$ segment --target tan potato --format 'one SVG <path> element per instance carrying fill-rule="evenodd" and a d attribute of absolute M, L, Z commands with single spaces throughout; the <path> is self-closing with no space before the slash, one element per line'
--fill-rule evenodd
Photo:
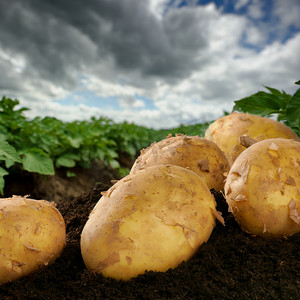
<path fill-rule="evenodd" d="M 64 219 L 54 205 L 44 200 L 34 200 L 19 196 L 0 199 L 0 284 L 5 282 L 12 281 L 35 272 L 53 262 L 59 255 L 65 246 L 66 240 L 66 231 Z"/>
<path fill-rule="evenodd" d="M 150 167 L 131 173 L 115 184 L 103 195 L 93 210 L 83 230 L 81 237 L 81 251 L 86 267 L 90 270 L 118 280 L 128 280 L 150 270 L 157 271 L 166 271 L 189 259 L 196 252 L 200 245 L 208 240 L 215 225 L 215 217 L 218 216 L 215 206 L 215 200 L 208 188 L 203 182 L 200 177 L 193 172 L 184 168 L 172 165 L 159 165 Z"/>
<path fill-rule="evenodd" d="M 300 142 L 281 138 L 269 139 L 255 143 L 244 151 L 235 161 L 228 175 L 225 185 L 225 195 L 229 208 L 244 231 L 254 235 L 277 238 L 290 236 L 300 231 Z"/>
<path fill-rule="evenodd" d="M 148 148 L 142 150 L 140 155 L 132 166 L 131 172 L 150 166 L 164 164 L 171 164 L 187 168 L 191 170 L 200 176 L 210 189 L 214 189 L 217 191 L 223 190 L 225 178 L 223 174 L 229 172 L 229 164 L 225 155 L 215 143 L 203 138 L 196 136 L 177 135 L 174 137 L 170 136 L 156 143 L 151 144 Z"/>
<path fill-rule="evenodd" d="M 292 139 L 300 141 L 297 135 L 288 127 L 282 123 L 271 119 L 245 113 L 233 113 L 218 119 L 209 126 L 205 134 L 205 138 L 215 142 L 226 155 L 231 166 L 235 160 L 246 148 L 239 143 L 239 137 L 246 135 L 257 141 L 273 138 L 283 138 Z"/>

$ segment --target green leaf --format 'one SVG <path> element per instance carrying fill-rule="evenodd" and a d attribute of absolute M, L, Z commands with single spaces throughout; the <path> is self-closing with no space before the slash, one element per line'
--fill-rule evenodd
<path fill-rule="evenodd" d="M 6 170 L 1 167 L 0 168 L 0 194 L 2 194 L 3 195 L 5 183 L 4 176 L 9 174 Z"/>
<path fill-rule="evenodd" d="M 95 153 L 97 158 L 98 158 L 103 161 L 104 161 L 105 157 L 105 152 L 101 149 L 100 148 L 96 149 Z"/>
<path fill-rule="evenodd" d="M 75 138 L 69 136 L 68 139 L 69 142 L 71 146 L 75 148 L 79 148 L 82 143 L 83 139 L 81 137 L 77 137 Z"/>
<path fill-rule="evenodd" d="M 68 167 L 70 168 L 75 166 L 76 164 L 76 162 L 74 160 L 67 157 L 62 156 L 57 158 L 55 163 L 56 167 Z"/>
<path fill-rule="evenodd" d="M 269 86 L 264 86 L 265 88 L 269 90 L 272 94 L 276 95 L 280 95 L 282 93 L 280 91 L 274 88 L 268 87 Z"/>
<path fill-rule="evenodd" d="M 91 166 L 91 162 L 89 161 L 85 161 L 83 160 L 79 162 L 79 166 L 80 166 L 85 169 L 89 169 Z"/>
<path fill-rule="evenodd" d="M 40 174 L 49 175 L 53 175 L 55 174 L 54 167 L 53 163 L 51 159 L 43 150 L 36 148 L 30 148 L 32 149 L 28 149 L 24 152 L 23 161 L 23 165 L 24 169 L 30 172 L 35 172 Z"/>
<path fill-rule="evenodd" d="M 122 178 L 129 174 L 130 173 L 130 169 L 128 168 L 123 168 L 119 167 L 117 171 L 120 177 L 121 178 Z"/>
<path fill-rule="evenodd" d="M 5 159 L 5 166 L 8 170 L 11 166 L 13 166 L 15 162 L 14 161 L 9 159 Z"/>
<path fill-rule="evenodd" d="M 286 120 L 289 124 L 290 126 L 297 127 L 299 128 L 300 116 L 300 87 L 291 98 L 287 106 L 286 111 Z"/>
<path fill-rule="evenodd" d="M 135 156 L 137 151 L 136 150 L 134 146 L 132 145 L 128 145 L 127 144 L 126 151 L 130 156 L 134 157 Z"/>
<path fill-rule="evenodd" d="M 1 133 L 0 131 L 0 140 L 3 141 L 7 139 L 8 134 L 6 133 Z M 2 129 L 1 127 L 0 129 Z"/>
<path fill-rule="evenodd" d="M 5 141 L 0 141 L 0 155 L 7 158 L 7 159 L 11 160 L 15 162 L 19 162 L 21 163 L 22 161 L 20 157 L 15 148 Z"/>
<path fill-rule="evenodd" d="M 291 97 L 291 95 L 287 94 L 283 91 L 281 92 L 278 90 L 277 89 L 266 86 L 264 87 L 270 91 L 273 96 L 274 94 L 273 100 L 277 102 L 279 106 L 284 110 Z"/>
<path fill-rule="evenodd" d="M 106 149 L 107 155 L 112 158 L 117 158 L 118 157 L 118 153 L 112 149 L 108 149 L 110 148 Z"/>
<path fill-rule="evenodd" d="M 0 155 L 0 160 L 4 161 L 5 165 L 6 168 L 8 169 L 13 165 L 15 164 L 15 161 L 9 159 L 2 155 Z"/>
<path fill-rule="evenodd" d="M 295 82 L 296 85 L 300 85 L 300 80 L 296 81 L 298 82 Z"/>
<path fill-rule="evenodd" d="M 70 168 L 75 167 L 76 163 L 76 161 L 80 161 L 81 159 L 81 157 L 77 154 L 70 152 L 69 153 L 67 152 L 58 157 L 55 162 L 56 167 L 66 167 Z"/>
<path fill-rule="evenodd" d="M 114 169 L 118 169 L 120 166 L 119 162 L 116 160 L 113 160 L 109 161 L 110 166 Z"/>
<path fill-rule="evenodd" d="M 234 104 L 233 110 L 246 112 L 254 114 L 256 114 L 264 116 L 270 115 L 276 113 L 280 113 L 281 109 L 284 109 L 286 105 L 285 101 L 281 98 L 273 94 L 266 93 L 261 91 L 250 96 L 237 101 L 235 101 L 235 106 Z"/>
<path fill-rule="evenodd" d="M 68 171 L 66 173 L 67 177 L 70 177 L 68 178 L 72 177 L 76 177 L 76 174 L 74 172 Z"/>

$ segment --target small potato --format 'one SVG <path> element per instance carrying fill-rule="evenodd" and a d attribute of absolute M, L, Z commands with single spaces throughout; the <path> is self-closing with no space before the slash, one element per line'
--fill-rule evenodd
<path fill-rule="evenodd" d="M 288 127 L 282 123 L 265 117 L 262 117 L 245 113 L 233 113 L 218 119 L 209 126 L 205 134 L 205 138 L 215 142 L 226 155 L 231 166 L 235 160 L 246 148 L 240 144 L 239 139 L 240 137 L 245 135 L 257 141 L 273 138 L 283 138 L 292 139 L 300 141 L 297 135 Z"/>
<path fill-rule="evenodd" d="M 148 148 L 142 150 L 140 155 L 132 166 L 131 172 L 150 166 L 164 164 L 171 164 L 187 168 L 199 175 L 207 185 L 209 189 L 214 189 L 217 191 L 223 190 L 225 178 L 223 174 L 229 172 L 229 164 L 225 155 L 215 143 L 206 139 L 196 136 L 177 135 L 173 137 L 171 135 L 166 138 L 156 143 L 151 144 Z"/>
<path fill-rule="evenodd" d="M 236 160 L 233 164 L 227 178 L 225 185 L 225 196 L 230 210 L 243 230 L 251 234 L 266 237 L 278 238 L 290 236 L 300 231 L 300 142 L 281 138 L 269 139 L 258 142 L 246 149 Z"/>
<path fill-rule="evenodd" d="M 4 198 L 0 199 L 0 284 L 7 282 L 12 281 L 35 272 L 53 262 L 59 255 L 65 246 L 66 240 L 66 231 L 64 219 L 54 205 L 44 200 L 35 200 L 19 196 L 14 196 L 11 198 Z"/>
<path fill-rule="evenodd" d="M 166 271 L 189 259 L 196 252 L 200 245 L 208 240 L 215 225 L 215 216 L 217 216 L 214 197 L 198 175 L 191 171 L 181 167 L 172 165 L 160 165 L 150 167 L 131 173 L 115 184 L 104 194 L 94 208 L 83 230 L 81 237 L 81 251 L 86 267 L 90 270 L 118 280 L 128 280 L 150 270 L 157 271 Z"/>

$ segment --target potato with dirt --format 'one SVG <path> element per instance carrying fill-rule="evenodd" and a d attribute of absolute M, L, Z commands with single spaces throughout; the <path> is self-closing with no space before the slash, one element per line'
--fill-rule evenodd
<path fill-rule="evenodd" d="M 264 237 L 277 238 L 287 237 L 300 232 L 300 142 L 292 140 L 280 138 L 275 138 L 257 142 L 248 148 L 236 159 L 231 168 L 225 183 L 225 195 L 229 208 L 233 215 L 244 231 L 250 234 Z"/>
<path fill-rule="evenodd" d="M 43 200 L 36 200 L 14 195 L 12 198 L 0 198 L 0 284 L 15 280 L 33 273 L 45 267 L 54 261 L 61 253 L 66 243 L 66 229 L 64 219 L 53 203 Z"/>
<path fill-rule="evenodd" d="M 241 136 L 247 136 L 257 141 L 273 138 L 282 138 L 293 139 L 297 141 L 300 141 L 299 137 L 292 131 L 292 129 L 282 123 L 269 118 L 259 116 L 246 113 L 239 113 L 235 112 L 220 118 L 213 122 L 207 129 L 205 133 L 205 137 L 217 144 L 227 157 L 231 166 L 235 160 L 246 148 L 242 145 L 241 145 L 239 140 Z"/>
<path fill-rule="evenodd" d="M 195 253 L 201 244 L 208 240 L 215 225 L 215 217 L 221 218 L 216 209 L 215 200 L 210 191 L 198 175 L 191 171 L 181 167 L 172 165 L 157 165 L 133 172 L 116 183 L 107 191 L 103 195 L 92 211 L 81 235 L 81 248 L 82 256 L 86 266 L 90 271 L 119 280 L 128 280 L 148 271 L 166 271 L 177 266 L 182 262 L 191 258 Z"/>
<path fill-rule="evenodd" d="M 209 189 L 213 189 L 217 191 L 223 190 L 225 178 L 223 175 L 229 171 L 229 163 L 225 155 L 215 143 L 199 136 L 190 136 L 179 134 L 175 136 L 170 135 L 166 138 L 158 142 L 153 143 L 147 148 L 142 150 L 140 155 L 136 160 L 131 168 L 131 172 L 150 166 L 164 164 L 172 164 L 186 168 L 198 174 L 207 185 Z"/>

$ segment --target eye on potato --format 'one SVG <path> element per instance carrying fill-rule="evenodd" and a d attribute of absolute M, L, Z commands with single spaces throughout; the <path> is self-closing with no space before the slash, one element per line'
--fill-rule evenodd
<path fill-rule="evenodd" d="M 231 168 L 225 184 L 225 196 L 230 210 L 243 230 L 251 234 L 266 237 L 278 238 L 287 237 L 296 233 L 300 232 L 300 142 L 281 138 L 259 141 L 248 148 L 236 159 Z"/>
<path fill-rule="evenodd" d="M 172 165 L 160 165 L 150 167 L 131 173 L 113 185 L 100 199 L 94 208 L 82 232 L 81 239 L 81 250 L 83 259 L 87 268 L 93 272 L 102 274 L 107 277 L 125 280 L 135 277 L 148 271 L 166 271 L 189 259 L 196 251 L 200 245 L 208 240 L 215 225 L 215 218 L 217 214 L 215 206 L 215 200 L 210 191 L 198 175 L 191 171 L 181 167 Z"/>
<path fill-rule="evenodd" d="M 173 137 L 171 135 L 166 138 L 156 143 L 151 144 L 148 148 L 142 150 L 140 155 L 136 160 L 132 167 L 131 172 L 150 166 L 164 164 L 171 164 L 187 168 L 200 176 L 210 189 L 214 189 L 217 191 L 223 190 L 225 178 L 223 174 L 229 172 L 229 164 L 225 155 L 215 143 L 206 139 L 196 136 L 177 135 Z"/>
<path fill-rule="evenodd" d="M 297 135 L 288 127 L 282 123 L 265 117 L 243 113 L 233 113 L 218 119 L 209 126 L 205 134 L 205 138 L 215 142 L 226 155 L 231 166 L 235 160 L 246 148 L 241 145 L 238 140 L 241 136 L 245 135 L 257 141 L 273 138 L 283 138 L 292 139 L 300 141 Z"/>
<path fill-rule="evenodd" d="M 66 240 L 66 232 L 64 219 L 54 205 L 47 201 L 43 200 L 35 200 L 19 196 L 15 196 L 11 198 L 4 198 L 0 199 L 0 284 L 7 282 L 12 281 L 35 272 L 53 262 L 59 255 L 65 246 Z"/>

